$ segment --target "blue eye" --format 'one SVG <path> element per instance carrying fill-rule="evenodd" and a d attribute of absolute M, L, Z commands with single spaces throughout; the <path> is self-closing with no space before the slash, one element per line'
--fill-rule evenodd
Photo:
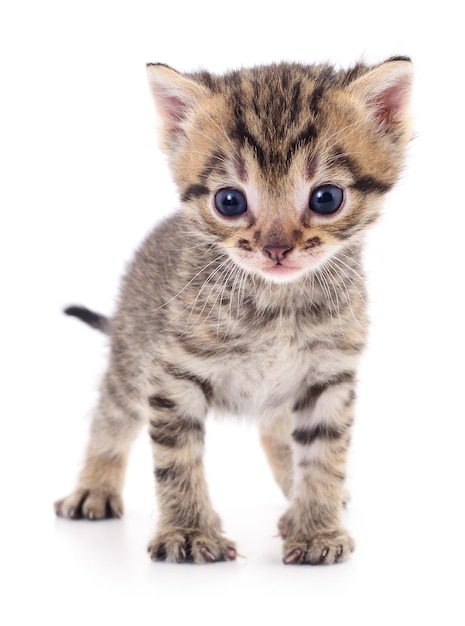
<path fill-rule="evenodd" d="M 311 193 L 309 203 L 309 208 L 316 213 L 323 215 L 329 215 L 334 213 L 341 207 L 344 197 L 343 190 L 337 186 L 328 184 L 318 187 Z"/>
<path fill-rule="evenodd" d="M 234 189 L 221 189 L 215 196 L 214 202 L 216 210 L 222 215 L 228 217 L 234 217 L 242 214 L 247 211 L 247 202 L 245 196 L 241 191 Z"/>

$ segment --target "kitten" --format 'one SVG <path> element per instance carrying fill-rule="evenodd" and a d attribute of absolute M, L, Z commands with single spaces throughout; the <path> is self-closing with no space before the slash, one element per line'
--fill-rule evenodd
<path fill-rule="evenodd" d="M 152 560 L 201 563 L 236 559 L 236 545 L 222 535 L 221 522 L 210 501 L 202 463 L 205 422 L 209 410 L 256 417 L 274 476 L 289 500 L 289 508 L 279 521 L 284 563 L 327 564 L 347 560 L 355 545 L 341 523 L 346 461 L 354 410 L 357 363 L 365 343 L 367 323 L 361 253 L 365 231 L 378 217 L 383 197 L 398 180 L 410 135 L 408 105 L 412 76 L 410 59 L 396 56 L 373 68 L 360 64 L 345 72 L 326 65 L 309 66 L 286 63 L 240 70 L 218 76 L 205 72 L 183 75 L 162 64 L 148 65 L 149 83 L 162 124 L 160 138 L 181 197 L 181 209 L 154 229 L 139 250 L 124 279 L 116 312 L 111 321 L 80 307 L 67 311 L 111 335 L 111 355 L 92 425 L 84 466 L 74 493 L 55 504 L 58 516 L 94 519 L 123 515 L 122 490 L 129 449 L 140 427 L 147 422 L 152 443 L 159 512 L 158 529 L 148 548 Z"/>

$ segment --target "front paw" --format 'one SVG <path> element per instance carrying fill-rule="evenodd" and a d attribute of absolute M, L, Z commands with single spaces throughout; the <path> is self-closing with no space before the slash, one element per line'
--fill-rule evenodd
<path fill-rule="evenodd" d="M 283 549 L 283 562 L 286 564 L 308 564 L 312 565 L 340 563 L 348 559 L 355 546 L 354 541 L 344 529 L 336 529 L 334 530 L 319 530 L 306 534 L 289 535 L 285 538 Z"/>
<path fill-rule="evenodd" d="M 174 528 L 159 532 L 149 544 L 148 551 L 152 561 L 167 561 L 177 563 L 187 562 L 200 564 L 234 560 L 237 555 L 235 544 L 215 532 L 209 533 L 193 529 L 180 529 Z"/>
<path fill-rule="evenodd" d="M 108 518 L 120 518 L 123 514 L 123 503 L 120 495 L 105 489 L 78 489 L 65 498 L 56 502 L 54 506 L 57 516 L 72 519 L 79 519 L 86 518 L 90 520 L 98 520 Z"/>

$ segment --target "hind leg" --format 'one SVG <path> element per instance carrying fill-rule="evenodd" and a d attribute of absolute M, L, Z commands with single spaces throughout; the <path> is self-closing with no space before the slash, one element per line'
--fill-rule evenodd
<path fill-rule="evenodd" d="M 286 498 L 290 498 L 293 482 L 293 455 L 291 446 L 292 442 L 291 435 L 292 425 L 290 416 L 285 416 L 277 419 L 263 420 L 260 426 L 260 439 L 275 479 L 282 490 Z"/>
<path fill-rule="evenodd" d="M 58 516 L 73 519 L 85 518 L 95 520 L 111 517 L 119 517 L 123 514 L 122 491 L 130 447 L 142 423 L 142 419 L 125 396 L 117 391 L 118 386 L 108 373 L 103 383 L 100 401 L 93 420 L 83 468 L 80 473 L 77 486 L 71 494 L 55 503 L 55 511 Z"/>

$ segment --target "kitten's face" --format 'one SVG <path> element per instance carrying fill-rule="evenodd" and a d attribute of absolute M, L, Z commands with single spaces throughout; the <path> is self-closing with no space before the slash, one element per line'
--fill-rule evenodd
<path fill-rule="evenodd" d="M 226 182 L 216 180 L 212 191 L 200 206 L 204 222 L 211 228 L 215 221 L 215 230 L 221 234 L 220 244 L 241 267 L 276 282 L 295 280 L 328 260 L 346 241 L 345 233 L 353 222 L 359 225 L 362 220 L 357 194 L 350 189 L 351 180 L 346 171 L 325 167 L 325 160 L 304 152 L 292 159 L 281 183 L 271 184 L 266 172 L 261 172 L 254 162 L 254 154 L 243 150 L 243 161 L 240 168 L 241 176 L 232 177 Z M 374 208 L 365 206 L 366 216 L 371 216 Z"/>
<path fill-rule="evenodd" d="M 372 70 L 360 67 L 348 72 L 336 72 L 328 67 L 281 65 L 244 70 L 221 77 L 199 74 L 185 78 L 164 67 L 152 66 L 152 88 L 164 122 L 164 142 L 187 214 L 200 232 L 223 249 L 241 268 L 275 282 L 294 281 L 331 260 L 335 253 L 362 236 L 367 227 L 377 219 L 381 197 L 396 181 L 402 162 L 404 147 L 409 138 L 405 115 L 410 83 L 410 63 L 403 59 L 390 61 Z"/>
<path fill-rule="evenodd" d="M 226 182 L 218 181 L 208 196 L 200 205 L 204 223 L 215 230 L 220 236 L 219 243 L 239 266 L 248 271 L 257 273 L 270 280 L 278 282 L 294 280 L 322 264 L 342 245 L 343 241 L 338 237 L 337 228 L 350 213 L 353 203 L 346 175 L 331 176 L 321 168 L 319 172 L 315 163 L 311 170 L 305 159 L 297 158 L 291 163 L 285 178 L 285 185 L 271 185 L 264 174 L 255 167 L 253 155 L 244 155 L 240 168 L 241 176 L 232 177 Z"/>

